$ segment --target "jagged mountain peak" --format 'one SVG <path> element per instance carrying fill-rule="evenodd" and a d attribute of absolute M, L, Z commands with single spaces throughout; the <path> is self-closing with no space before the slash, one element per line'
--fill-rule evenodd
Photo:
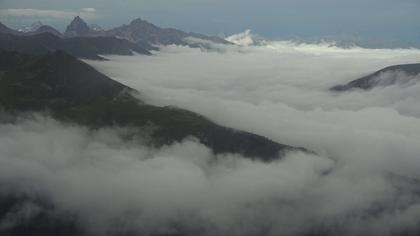
<path fill-rule="evenodd" d="M 155 30 L 160 29 L 160 28 L 153 24 L 147 21 L 140 18 L 137 18 L 135 19 L 130 22 L 130 26 L 133 27 L 152 28 L 155 29 L 157 29 Z"/>
<path fill-rule="evenodd" d="M 85 22 L 80 16 L 76 16 L 73 20 L 73 22 L 80 22 L 85 23 Z"/>
<path fill-rule="evenodd" d="M 83 36 L 89 33 L 91 29 L 90 28 L 88 25 L 80 16 L 76 16 L 72 21 L 67 27 L 65 33 L 66 36 Z"/>

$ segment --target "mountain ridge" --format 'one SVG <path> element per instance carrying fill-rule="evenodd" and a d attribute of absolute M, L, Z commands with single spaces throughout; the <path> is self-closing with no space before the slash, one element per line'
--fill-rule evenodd
<path fill-rule="evenodd" d="M 410 64 L 406 64 L 394 65 L 383 68 L 377 71 L 342 85 L 337 85 L 330 88 L 331 91 L 341 92 L 356 89 L 368 90 L 372 89 L 377 86 L 387 86 L 392 85 L 398 83 L 405 83 L 409 81 L 401 81 L 398 77 L 403 75 L 398 72 L 402 72 L 404 76 L 405 75 L 412 76 L 416 76 L 420 74 L 420 63 L 414 63 Z"/>
<path fill-rule="evenodd" d="M 106 35 L 113 35 L 117 37 L 122 37 L 134 42 L 148 43 L 152 45 L 167 45 L 172 44 L 183 45 L 198 46 L 187 42 L 185 39 L 189 37 L 197 38 L 215 43 L 224 44 L 232 44 L 225 40 L 215 36 L 209 36 L 196 33 L 188 33 L 177 29 L 171 28 L 162 28 L 155 25 L 147 21 L 140 18 L 136 18 L 127 25 L 123 25 L 106 31 Z"/>
<path fill-rule="evenodd" d="M 187 39 L 191 38 L 195 38 L 213 43 L 222 44 L 232 44 L 232 43 L 216 36 L 209 36 L 202 34 L 191 32 L 185 32 L 181 30 L 172 28 L 162 28 L 140 18 L 133 19 L 128 25 L 126 24 L 106 30 L 97 25 L 89 26 L 80 16 L 76 16 L 68 25 L 63 33 L 62 33 L 50 26 L 48 26 L 48 30 L 44 26 L 43 30 L 37 31 L 39 28 L 37 30 L 28 32 L 20 32 L 10 28 L 0 22 L 0 33 L 12 34 L 21 36 L 24 35 L 31 35 L 45 32 L 49 32 L 61 37 L 67 38 L 80 37 L 115 37 L 121 39 L 125 39 L 142 47 L 148 50 L 158 50 L 156 46 L 173 44 L 194 47 L 205 47 L 209 46 L 200 42 L 192 42 Z"/>
<path fill-rule="evenodd" d="M 90 59 L 105 60 L 101 55 L 113 54 L 120 55 L 133 55 L 133 52 L 145 55 L 152 55 L 149 51 L 133 43 L 123 39 L 119 39 L 112 37 L 82 37 L 62 38 L 49 32 L 39 34 L 29 35 L 0 34 L 0 50 L 17 51 L 22 53 L 35 54 L 39 55 L 58 50 L 63 50 L 79 58 Z"/>
<path fill-rule="evenodd" d="M 256 158 L 267 161 L 279 158 L 287 151 L 306 151 L 305 149 L 293 147 L 277 143 L 258 135 L 221 126 L 196 113 L 173 107 L 159 107 L 146 104 L 131 95 L 138 92 L 133 89 L 121 84 L 98 72 L 87 64 L 62 51 L 57 51 L 41 56 L 35 56 L 25 63 L 21 62 L 11 70 L 5 72 L 0 80 L 0 106 L 11 112 L 49 112 L 54 118 L 68 122 L 72 122 L 94 128 L 113 126 L 122 126 L 143 127 L 151 122 L 159 127 L 153 135 L 153 144 L 159 146 L 181 141 L 187 137 L 193 136 L 217 154 L 222 153 L 237 153 L 252 158 Z M 0 63 L 4 57 L 9 57 L 10 53 L 2 52 L 0 56 Z M 23 54 L 21 58 L 27 58 Z M 19 54 L 14 55 L 17 59 Z M 16 93 L 21 95 L 16 97 Z"/>

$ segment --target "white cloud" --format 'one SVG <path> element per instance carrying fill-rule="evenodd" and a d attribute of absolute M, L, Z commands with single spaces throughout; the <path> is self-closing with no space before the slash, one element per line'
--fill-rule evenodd
<path fill-rule="evenodd" d="M 419 230 L 414 225 L 419 216 L 419 197 L 415 194 L 407 199 L 402 195 L 418 187 L 396 187 L 409 179 L 420 180 L 419 167 L 420 113 L 418 107 L 420 100 L 420 83 L 414 77 L 406 78 L 404 74 L 397 74 L 401 80 L 409 83 L 376 88 L 370 91 L 357 91 L 340 94 L 329 92 L 328 88 L 354 79 L 390 65 L 419 62 L 420 49 L 373 49 L 357 48 L 343 49 L 329 43 L 319 44 L 298 44 L 290 41 L 261 42 L 260 46 L 219 46 L 217 52 L 174 46 L 163 47 L 152 57 L 110 57 L 111 61 L 89 62 L 101 71 L 121 82 L 142 91 L 142 99 L 157 105 L 173 105 L 192 110 L 208 117 L 220 124 L 264 135 L 278 142 L 308 148 L 336 160 L 335 167 L 330 176 L 304 186 L 302 191 L 309 195 L 300 193 L 288 199 L 288 207 L 273 210 L 262 213 L 267 221 L 284 230 L 300 229 L 309 222 L 316 222 L 327 227 L 339 222 L 346 222 L 346 226 L 340 226 L 350 235 L 388 235 L 401 230 Z M 242 212 L 244 218 L 228 217 L 221 220 L 228 222 L 246 219 L 247 213 Z M 370 211 L 375 211 L 377 205 L 385 211 L 377 215 L 369 215 Z M 297 178 L 306 172 L 297 168 L 295 174 L 287 178 Z M 389 199 L 398 199 L 395 206 Z M 346 235 L 343 231 L 334 235 Z M 287 227 L 279 222 L 286 222 Z M 296 226 L 292 222 L 300 222 Z"/>
<path fill-rule="evenodd" d="M 137 143 L 124 141 L 122 136 L 131 130 L 104 129 L 91 132 L 84 128 L 64 125 L 45 117 L 39 117 L 34 120 L 22 120 L 16 124 L 0 124 L 0 194 L 15 192 L 30 196 L 47 196 L 59 211 L 70 212 L 79 216 L 78 220 L 86 225 L 88 230 L 101 235 L 106 231 L 137 230 L 147 233 L 180 230 L 194 231 L 204 229 L 208 234 L 215 233 L 241 235 L 248 230 L 255 231 L 265 224 L 260 220 L 254 221 L 262 211 L 272 214 L 286 206 L 280 202 L 289 202 L 305 192 L 307 187 L 321 180 L 323 173 L 332 167 L 334 163 L 328 159 L 305 153 L 290 153 L 285 159 L 269 163 L 249 160 L 236 155 L 226 155 L 214 156 L 207 148 L 192 139 L 156 150 Z M 240 222 L 251 224 L 249 228 L 241 226 Z M 286 218 L 285 212 L 278 212 L 279 217 Z M 0 224 L 9 225 L 9 217 Z M 302 171 L 301 175 L 295 175 L 296 171 Z M 124 223 L 122 228 L 114 227 Z M 289 223 L 298 223 L 291 219 Z M 299 216 L 304 212 L 296 212 Z"/>
<path fill-rule="evenodd" d="M 85 8 L 83 9 L 79 12 L 73 11 L 51 10 L 37 9 L 32 9 L 29 8 L 25 9 L 0 9 L 0 17 L 29 17 L 48 18 L 67 19 L 71 19 L 76 16 L 78 15 L 82 17 L 82 18 L 91 19 L 96 17 L 95 12 L 97 11 L 92 11 L 93 8 Z"/>
<path fill-rule="evenodd" d="M 85 12 L 90 12 L 91 13 L 96 12 L 96 9 L 94 8 L 82 8 L 81 10 Z"/>

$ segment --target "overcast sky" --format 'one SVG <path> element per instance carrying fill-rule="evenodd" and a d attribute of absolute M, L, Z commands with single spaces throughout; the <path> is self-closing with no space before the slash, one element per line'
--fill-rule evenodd
<path fill-rule="evenodd" d="M 2 22 L 13 27 L 19 27 L 37 19 L 62 29 L 74 15 L 82 15 L 89 23 L 96 23 L 106 28 L 126 23 L 135 18 L 140 17 L 162 26 L 173 27 L 189 31 L 220 35 L 228 35 L 250 29 L 255 33 L 269 38 L 296 37 L 321 37 L 331 35 L 339 35 L 392 41 L 407 42 L 420 42 L 420 0 L 275 0 L 141 0 L 121 0 L 117 1 L 101 0 L 0 0 L 0 17 Z"/>

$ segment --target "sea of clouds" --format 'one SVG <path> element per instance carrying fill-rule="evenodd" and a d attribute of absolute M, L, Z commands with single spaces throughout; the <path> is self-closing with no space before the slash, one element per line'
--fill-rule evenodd
<path fill-rule="evenodd" d="M 420 49 L 392 49 L 339 48 L 330 43 L 316 44 L 301 44 L 285 41 L 255 41 L 250 32 L 228 38 L 241 46 L 214 46 L 217 50 L 171 46 L 163 47 L 152 56 L 109 56 L 107 61 L 86 61 L 112 78 L 140 91 L 140 99 L 150 104 L 178 106 L 204 115 L 219 124 L 263 135 L 279 143 L 303 147 L 315 151 L 318 155 L 298 152 L 289 153 L 285 158 L 268 163 L 247 159 L 235 154 L 216 155 L 192 138 L 157 150 L 141 144 L 142 137 L 129 142 L 122 139 L 131 129 L 117 128 L 106 128 L 95 131 L 55 121 L 42 115 L 21 119 L 18 123 L 0 125 L 0 183 L 3 187 L 0 193 L 12 192 L 35 196 L 46 196 L 60 211 L 73 213 L 89 232 L 99 235 L 117 233 L 167 234 L 182 233 L 193 235 L 353 235 L 396 235 L 420 232 L 420 137 L 420 83 L 399 73 L 403 83 L 387 86 L 380 86 L 369 91 L 331 92 L 329 87 L 345 83 L 390 65 L 420 62 Z M 34 217 L 40 212 L 39 206 L 22 205 L 21 209 L 0 222 L 0 230 L 18 224 L 22 219 Z"/>

